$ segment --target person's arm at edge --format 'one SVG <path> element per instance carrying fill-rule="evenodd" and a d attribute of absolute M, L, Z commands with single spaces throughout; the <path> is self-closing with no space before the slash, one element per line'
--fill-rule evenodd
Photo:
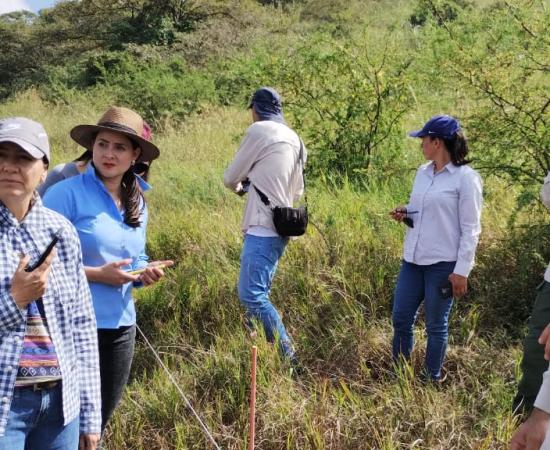
<path fill-rule="evenodd" d="M 535 402 L 535 407 L 527 420 L 519 427 L 511 438 L 510 445 L 510 450 L 538 450 L 543 443 L 550 427 L 550 374 L 548 370 L 543 374 L 543 381 Z"/>

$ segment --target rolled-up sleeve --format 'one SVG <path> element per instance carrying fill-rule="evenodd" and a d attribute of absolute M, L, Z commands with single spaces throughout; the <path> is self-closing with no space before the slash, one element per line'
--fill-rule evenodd
<path fill-rule="evenodd" d="M 475 253 L 481 229 L 482 189 L 482 183 L 481 178 L 477 173 L 472 171 L 462 180 L 459 196 L 459 213 L 460 235 L 458 254 L 457 261 L 453 272 L 467 278 L 474 265 Z"/>

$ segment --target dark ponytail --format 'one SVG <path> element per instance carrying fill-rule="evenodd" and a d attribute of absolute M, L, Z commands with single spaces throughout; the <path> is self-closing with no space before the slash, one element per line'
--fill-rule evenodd
<path fill-rule="evenodd" d="M 446 139 L 442 138 L 443 141 L 447 150 L 450 154 L 452 163 L 456 166 L 460 166 L 465 165 L 472 161 L 465 158 L 469 152 L 469 150 L 466 139 L 462 131 L 458 131 L 452 138 Z"/>
<path fill-rule="evenodd" d="M 142 210 L 145 205 L 145 197 L 143 196 L 132 167 L 124 173 L 121 184 L 121 202 L 125 212 L 124 215 L 124 223 L 133 228 L 137 228 L 141 225 L 140 216 Z"/>

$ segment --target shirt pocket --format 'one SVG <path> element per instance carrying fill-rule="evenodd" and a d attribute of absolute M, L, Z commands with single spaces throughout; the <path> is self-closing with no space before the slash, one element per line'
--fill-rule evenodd
<path fill-rule="evenodd" d="M 73 304 L 77 294 L 78 296 L 75 280 L 68 276 L 67 269 L 65 265 L 58 261 L 55 261 L 50 274 L 50 285 L 47 293 L 52 296 L 64 306 L 69 308 Z"/>

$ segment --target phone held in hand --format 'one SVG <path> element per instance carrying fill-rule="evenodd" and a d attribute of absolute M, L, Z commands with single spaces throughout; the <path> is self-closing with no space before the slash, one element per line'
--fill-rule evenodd
<path fill-rule="evenodd" d="M 166 267 L 166 265 L 161 263 L 153 266 L 147 266 L 139 269 L 133 270 L 128 270 L 125 272 L 131 275 L 139 275 L 144 272 L 147 268 L 152 267 L 162 269 Z"/>
<path fill-rule="evenodd" d="M 30 264 L 25 267 L 25 272 L 31 272 L 38 268 L 39 266 L 43 264 L 59 240 L 62 234 L 62 229 L 60 228 L 55 232 L 52 240 L 46 248 L 39 258 L 34 264 Z"/>

